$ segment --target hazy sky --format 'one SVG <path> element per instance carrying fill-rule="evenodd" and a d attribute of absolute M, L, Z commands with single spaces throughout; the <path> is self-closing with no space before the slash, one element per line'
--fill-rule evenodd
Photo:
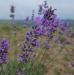
<path fill-rule="evenodd" d="M 15 9 L 16 9 L 15 13 L 16 19 L 23 19 L 27 16 L 29 15 L 30 16 L 32 12 L 32 11 L 34 8 L 37 12 L 38 6 L 39 4 L 43 3 L 44 0 L 0 0 L 0 19 L 9 19 L 10 9 L 10 7 L 13 3 L 15 5 Z M 56 12 L 59 18 L 68 19 L 74 19 L 74 0 L 47 0 L 50 7 L 50 4 L 53 8 L 57 8 L 57 11 Z"/>

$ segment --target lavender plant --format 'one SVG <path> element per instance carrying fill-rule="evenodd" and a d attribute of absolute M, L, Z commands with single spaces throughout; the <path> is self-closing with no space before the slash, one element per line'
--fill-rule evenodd
<path fill-rule="evenodd" d="M 0 43 L 0 73 L 1 75 L 4 74 L 3 65 L 7 63 L 8 59 L 8 55 L 9 43 L 7 39 L 5 38 L 3 38 Z"/>
<path fill-rule="evenodd" d="M 29 32 L 27 32 L 25 38 L 26 36 L 25 40 L 22 44 L 21 51 L 22 49 L 22 54 L 20 56 L 20 61 L 26 63 L 30 62 L 31 61 L 32 61 L 35 56 L 35 52 L 34 47 L 37 47 L 35 48 L 39 47 L 39 43 L 37 38 L 34 38 L 32 34 Z"/>
<path fill-rule="evenodd" d="M 34 34 L 38 37 L 46 37 L 47 42 L 46 40 L 45 42 L 44 45 L 45 43 L 45 48 L 43 49 L 47 48 L 45 49 L 50 49 L 50 48 L 49 44 L 50 40 L 54 42 L 54 43 L 60 47 L 60 49 L 56 55 L 54 56 L 53 57 L 51 61 L 51 62 L 48 62 L 48 64 L 52 62 L 54 61 L 55 61 L 55 60 L 58 56 L 60 54 L 63 52 L 63 48 L 64 50 L 67 45 L 71 45 L 71 43 L 69 39 L 68 39 L 70 32 L 71 34 L 71 29 L 69 23 L 65 21 L 61 21 L 57 19 L 57 15 L 53 12 L 57 9 L 52 9 L 51 5 L 49 9 L 49 7 L 42 6 L 40 5 L 39 13 L 39 17 L 38 15 L 34 20 L 35 24 L 32 31 L 33 31 Z M 51 55 L 47 56 L 50 57 L 50 56 Z M 52 50 L 53 52 L 53 47 Z M 42 45 L 41 46 L 42 48 Z M 44 57 L 44 54 L 43 55 Z M 42 62 L 42 59 L 41 60 Z"/>
<path fill-rule="evenodd" d="M 8 40 L 4 38 L 4 39 L 1 40 L 0 49 L 0 64 L 3 64 L 7 62 L 8 56 L 9 43 Z"/>

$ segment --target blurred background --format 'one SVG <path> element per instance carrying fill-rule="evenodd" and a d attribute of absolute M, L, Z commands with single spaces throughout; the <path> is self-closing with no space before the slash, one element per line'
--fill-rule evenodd
<path fill-rule="evenodd" d="M 0 0 L 0 19 L 9 19 L 10 10 L 10 6 L 13 5 L 15 6 L 16 12 L 15 10 L 15 15 L 16 17 L 15 18 L 20 20 L 25 18 L 27 16 L 31 16 L 32 12 L 33 8 L 34 9 L 36 14 L 38 13 L 36 12 L 38 9 L 38 5 L 44 3 L 42 2 L 46 0 Z M 69 19 L 73 20 L 74 18 L 74 6 L 73 8 L 74 4 L 74 1 L 72 0 L 47 0 L 49 7 L 51 4 L 52 7 L 57 9 L 56 14 L 57 12 L 58 18 L 63 19 Z"/>
<path fill-rule="evenodd" d="M 43 3 L 45 1 L 47 1 L 49 6 L 51 6 L 55 9 L 56 9 L 58 10 L 54 12 L 57 14 L 57 18 L 63 20 L 68 20 L 69 23 L 70 21 L 70 26 L 71 24 L 74 28 L 74 9 L 73 4 L 74 6 L 74 1 L 72 0 L 0 0 L 0 25 L 4 25 L 5 23 L 5 26 L 7 22 L 8 23 L 11 18 L 10 17 L 10 13 L 11 15 L 10 9 L 12 5 L 15 7 L 15 14 L 14 12 L 15 18 L 17 25 L 24 25 L 24 19 L 25 21 L 26 17 L 30 16 L 28 17 L 31 19 L 33 11 L 33 9 L 36 16 L 38 13 L 39 5 Z M 27 25 L 32 24 L 30 20 L 30 22 L 30 23 Z"/>

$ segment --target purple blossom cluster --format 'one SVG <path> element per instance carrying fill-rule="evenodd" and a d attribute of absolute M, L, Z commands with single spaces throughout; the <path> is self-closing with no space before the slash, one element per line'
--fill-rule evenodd
<path fill-rule="evenodd" d="M 48 34 L 50 34 L 57 30 L 58 22 L 57 18 L 55 17 L 57 17 L 54 13 L 54 11 L 57 9 L 52 9 L 52 7 L 48 8 L 41 10 L 46 12 L 40 15 L 43 15 L 41 17 L 39 14 L 39 16 L 34 19 L 35 25 L 35 29 L 34 30 L 35 34 L 48 36 Z"/>
<path fill-rule="evenodd" d="M 39 12 L 40 13 L 39 16 L 38 15 L 35 19 L 34 17 L 34 22 L 35 24 L 33 28 L 33 32 L 36 36 L 40 37 L 41 36 L 45 36 L 49 38 L 47 39 L 51 39 L 58 44 L 70 44 L 70 41 L 66 39 L 68 38 L 64 37 L 69 35 L 71 31 L 69 23 L 67 21 L 59 20 L 57 19 L 57 15 L 53 12 L 57 9 L 52 9 L 51 5 L 50 8 L 48 6 L 46 1 L 44 5 L 40 5 Z M 60 33 L 59 34 L 58 36 L 55 36 L 52 34 L 56 32 Z M 61 40 L 62 35 L 63 37 Z M 53 40 L 54 39 L 56 40 Z"/>
<path fill-rule="evenodd" d="M 71 33 L 70 27 L 68 22 L 57 19 L 57 15 L 54 13 L 56 9 L 52 9 L 52 6 L 49 7 L 46 0 L 45 2 L 44 0 L 44 4 L 40 5 L 39 6 L 38 16 L 34 17 L 33 22 L 34 20 L 33 24 L 34 22 L 34 26 L 31 28 L 33 28 L 32 31 L 35 36 L 36 37 L 45 36 L 49 38 L 50 39 L 54 38 L 53 39 L 55 38 L 56 39 L 53 35 L 53 33 L 58 32 L 59 32 L 59 36 L 60 34 L 63 35 L 67 35 L 65 36 L 69 35 L 70 31 Z M 57 43 L 58 41 L 60 44 L 61 41 L 58 35 Z M 66 38 L 65 39 L 65 43 L 69 43 Z M 28 40 L 32 38 L 30 38 L 30 37 L 26 39 Z M 54 40 L 54 42 L 55 42 L 55 41 Z"/>
<path fill-rule="evenodd" d="M 8 52 L 9 44 L 8 40 L 4 38 L 4 39 L 1 40 L 0 45 L 0 64 L 3 64 L 7 62 L 8 56 Z"/>
<path fill-rule="evenodd" d="M 35 55 L 35 50 L 34 49 L 39 47 L 39 42 L 37 38 L 34 38 L 31 32 L 27 32 L 25 36 L 25 41 L 23 41 L 21 48 L 22 52 L 19 57 L 19 60 L 24 63 L 28 63 L 28 62 L 32 61 L 36 54 Z"/>

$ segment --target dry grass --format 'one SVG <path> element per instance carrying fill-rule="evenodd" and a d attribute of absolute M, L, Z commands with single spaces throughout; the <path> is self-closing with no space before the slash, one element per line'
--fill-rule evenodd
<path fill-rule="evenodd" d="M 71 41 L 71 44 L 69 45 L 64 46 L 64 48 L 59 47 L 57 44 L 50 40 L 49 45 L 50 43 L 51 47 L 50 49 L 45 51 L 45 49 L 41 47 L 43 47 L 43 42 L 45 41 L 46 37 L 40 37 L 39 39 L 41 44 L 40 48 L 36 49 L 37 55 L 37 57 L 35 63 L 36 65 L 38 62 L 42 62 L 40 63 L 44 64 L 45 68 L 45 75 L 74 75 L 74 68 L 73 68 L 69 65 L 72 60 L 74 60 L 74 38 L 69 38 L 71 37 L 67 38 Z M 21 46 L 21 44 L 24 39 L 25 35 L 26 32 L 30 30 L 29 28 L 23 28 L 18 31 L 17 29 L 17 33 L 16 37 L 12 34 L 11 33 L 13 32 L 7 32 L 3 30 L 2 30 L 0 34 L 0 38 L 4 38 L 2 37 L 7 38 L 8 38 L 10 42 L 9 58 L 11 60 L 13 60 L 15 57 L 15 52 L 17 54 L 21 52 L 19 51 Z M 15 41 L 13 40 L 16 40 L 17 44 L 15 47 Z M 54 35 L 58 35 L 58 33 L 54 33 L 56 34 L 52 34 Z"/>

